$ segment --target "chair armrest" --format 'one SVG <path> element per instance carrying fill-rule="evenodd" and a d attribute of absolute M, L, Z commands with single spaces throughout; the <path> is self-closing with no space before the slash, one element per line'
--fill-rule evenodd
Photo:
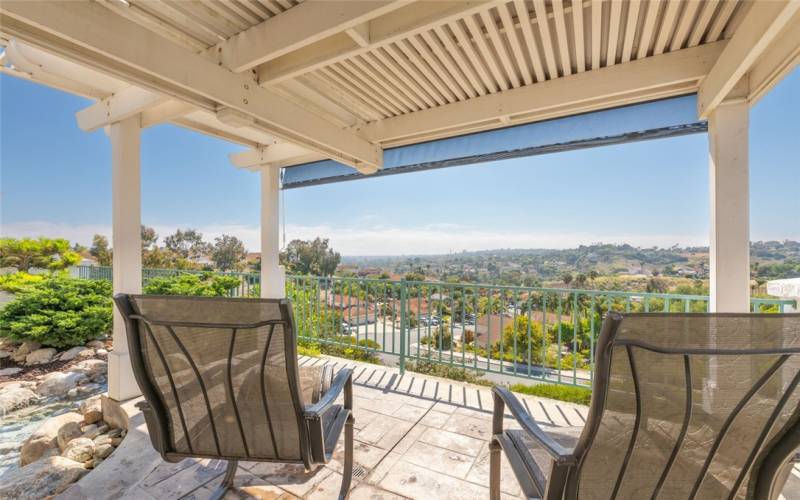
<path fill-rule="evenodd" d="M 504 407 L 507 405 L 512 415 L 526 433 L 539 443 L 543 448 L 554 460 L 558 465 L 577 465 L 577 459 L 574 454 L 557 442 L 545 432 L 541 428 L 530 416 L 521 403 L 508 389 L 496 385 L 493 389 L 494 402 L 493 425 L 493 434 L 503 434 Z"/>
<path fill-rule="evenodd" d="M 339 395 L 344 389 L 344 408 L 352 411 L 352 369 L 348 368 L 343 368 L 338 373 L 334 379 L 330 387 L 316 404 L 305 406 L 304 417 L 314 419 L 320 419 L 332 406 Z"/>

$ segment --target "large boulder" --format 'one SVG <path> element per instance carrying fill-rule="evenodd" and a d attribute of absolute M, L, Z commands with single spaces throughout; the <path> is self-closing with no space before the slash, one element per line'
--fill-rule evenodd
<path fill-rule="evenodd" d="M 91 357 L 94 355 L 94 351 L 90 349 L 83 346 L 76 346 L 65 351 L 60 354 L 58 358 L 61 361 L 68 361 L 76 358 L 77 357 Z"/>
<path fill-rule="evenodd" d="M 79 413 L 71 412 L 49 418 L 32 433 L 22 444 L 20 452 L 20 464 L 24 466 L 39 459 L 49 450 L 57 447 L 57 440 L 58 432 L 61 427 L 71 422 L 81 422 L 83 418 Z"/>
<path fill-rule="evenodd" d="M 93 340 L 86 343 L 86 347 L 94 349 L 105 348 L 105 344 L 103 341 L 99 340 Z"/>
<path fill-rule="evenodd" d="M 25 359 L 25 365 L 34 365 L 45 364 L 51 362 L 57 353 L 57 350 L 53 348 L 42 348 L 34 351 L 27 355 Z"/>
<path fill-rule="evenodd" d="M 99 359 L 88 359 L 80 362 L 70 368 L 70 372 L 75 373 L 81 373 L 93 381 L 106 376 L 107 370 L 107 362 Z"/>
<path fill-rule="evenodd" d="M 57 441 L 59 449 L 63 452 L 71 440 L 83 436 L 83 432 L 78 422 L 69 422 L 60 427 L 57 434 Z"/>
<path fill-rule="evenodd" d="M 23 342 L 17 347 L 12 356 L 12 359 L 18 363 L 24 362 L 27 356 L 34 351 L 40 348 L 41 344 L 36 342 L 26 341 Z"/>
<path fill-rule="evenodd" d="M 47 397 L 52 396 L 65 396 L 69 390 L 88 380 L 87 375 L 81 372 L 75 371 L 71 371 L 66 373 L 60 372 L 53 372 L 46 375 L 37 387 L 36 391 L 39 395 Z"/>
<path fill-rule="evenodd" d="M 0 389 L 0 416 L 4 415 L 17 409 L 27 406 L 37 400 L 38 396 L 32 391 L 26 388 L 15 386 L 10 386 Z"/>
<path fill-rule="evenodd" d="M 87 438 L 79 437 L 68 442 L 62 453 L 63 457 L 82 463 L 89 461 L 93 458 L 95 447 L 93 440 Z"/>
<path fill-rule="evenodd" d="M 11 368 L 7 368 L 0 370 L 0 377 L 9 377 L 17 374 L 23 371 L 23 369 L 22 368 L 14 367 L 9 367 Z"/>
<path fill-rule="evenodd" d="M 0 498 L 11 498 L 19 500 L 37 500 L 63 492 L 67 487 L 78 480 L 88 472 L 80 463 L 60 456 L 53 456 L 26 466 L 5 475 L 0 486 Z"/>
<path fill-rule="evenodd" d="M 87 424 L 93 424 L 101 420 L 103 416 L 101 406 L 100 396 L 98 395 L 82 402 L 80 406 L 80 411 L 84 417 L 84 422 Z"/>

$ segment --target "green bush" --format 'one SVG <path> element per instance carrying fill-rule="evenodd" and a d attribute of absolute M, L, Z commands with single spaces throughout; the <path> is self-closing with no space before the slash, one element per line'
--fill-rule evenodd
<path fill-rule="evenodd" d="M 457 381 L 487 386 L 492 386 L 493 383 L 482 378 L 482 376 L 474 372 L 460 368 L 438 363 L 422 360 L 417 363 L 411 362 L 406 362 L 406 369 L 410 371 L 449 379 Z"/>
<path fill-rule="evenodd" d="M 591 390 L 583 387 L 552 384 L 538 384 L 534 385 L 518 384 L 514 384 L 509 387 L 511 391 L 524 394 L 579 404 L 589 405 L 591 398 Z"/>
<path fill-rule="evenodd" d="M 210 272 L 199 274 L 180 274 L 174 276 L 151 278 L 144 288 L 144 294 L 163 295 L 209 296 L 228 296 L 231 290 L 237 288 L 240 284 L 239 278 L 232 276 L 216 275 Z"/>
<path fill-rule="evenodd" d="M 23 272 L 14 273 L 0 276 L 0 290 L 7 291 L 13 293 L 19 293 L 29 289 L 34 285 L 43 281 L 47 277 L 44 275 L 33 275 Z"/>
<path fill-rule="evenodd" d="M 112 323 L 111 282 L 79 279 L 61 275 L 47 276 L 40 281 L 23 287 L 12 302 L 8 303 L 0 312 L 0 336 L 8 337 L 16 341 L 36 341 L 47 347 L 66 348 L 82 345 L 109 331 Z"/>

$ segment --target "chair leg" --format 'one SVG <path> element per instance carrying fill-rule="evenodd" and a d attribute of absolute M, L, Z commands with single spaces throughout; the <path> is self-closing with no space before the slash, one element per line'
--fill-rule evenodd
<path fill-rule="evenodd" d="M 500 500 L 501 494 L 500 485 L 501 477 L 501 446 L 493 439 L 490 443 L 489 447 L 490 453 L 490 500 Z"/>
<path fill-rule="evenodd" d="M 349 494 L 349 493 L 353 470 L 354 438 L 354 418 L 351 412 L 345 424 L 345 448 L 344 467 L 342 473 L 343 477 L 339 496 L 339 500 L 345 500 Z"/>
<path fill-rule="evenodd" d="M 238 460 L 231 460 L 227 462 L 227 467 L 220 486 L 210 495 L 210 500 L 221 500 L 233 486 L 236 472 L 238 465 Z"/>

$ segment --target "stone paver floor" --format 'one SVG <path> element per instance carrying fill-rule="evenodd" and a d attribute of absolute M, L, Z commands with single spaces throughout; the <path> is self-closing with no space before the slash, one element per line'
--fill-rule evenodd
<path fill-rule="evenodd" d="M 355 467 L 351 493 L 351 499 L 456 499 L 488 498 L 489 457 L 488 442 L 491 431 L 492 398 L 489 388 L 449 381 L 408 372 L 403 376 L 394 368 L 350 362 L 335 358 L 301 358 L 301 364 L 335 363 L 335 369 L 345 365 L 354 367 Z M 66 498 L 93 498 L 98 495 L 116 498 L 157 499 L 206 499 L 218 485 L 225 468 L 225 461 L 187 459 L 175 464 L 164 463 L 152 450 L 146 437 L 130 443 L 120 458 L 103 473 L 103 465 L 62 496 Z M 225 498 L 331 499 L 337 496 L 342 477 L 343 447 L 340 443 L 331 463 L 307 474 L 300 465 L 241 462 L 236 476 L 235 489 Z M 521 397 L 537 421 L 546 426 L 581 426 L 585 421 L 587 407 L 532 397 Z M 521 493 L 508 465 L 504 463 L 503 492 L 506 498 L 518 498 Z M 117 487 L 100 489 L 88 481 L 99 472 L 108 477 L 102 481 L 115 480 Z M 142 424 L 135 429 L 146 430 Z"/>

